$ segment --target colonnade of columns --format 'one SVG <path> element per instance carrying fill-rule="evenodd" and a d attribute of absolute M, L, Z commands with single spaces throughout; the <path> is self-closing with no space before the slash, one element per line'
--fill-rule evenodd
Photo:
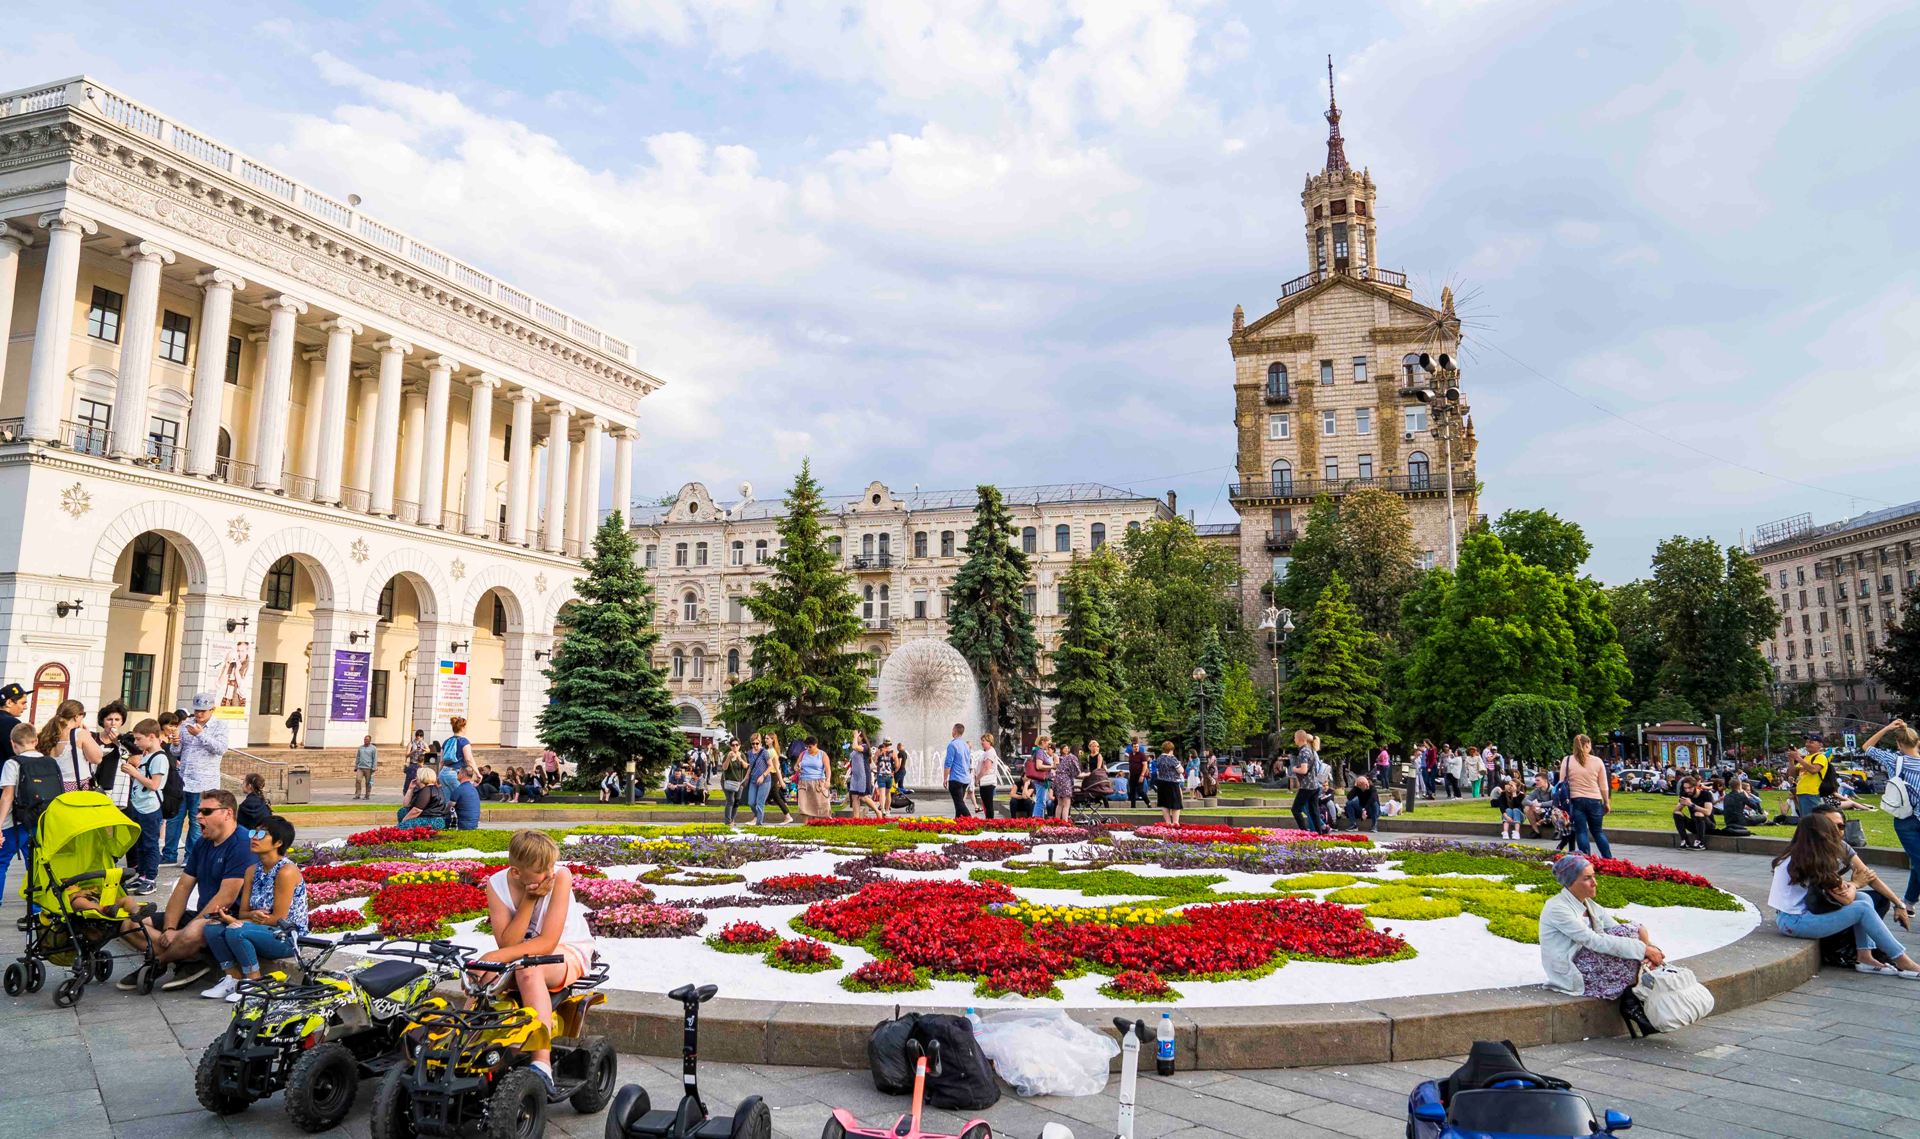
<path fill-rule="evenodd" d="M 582 550 L 598 524 L 603 433 L 613 428 L 616 497 L 630 494 L 635 431 L 522 388 L 508 389 L 500 377 L 443 354 L 424 359 L 425 385 L 410 384 L 403 373 L 415 346 L 391 332 L 370 331 L 353 320 L 333 315 L 322 322 L 324 347 L 302 348 L 296 335 L 310 304 L 284 292 L 264 299 L 268 325 L 249 339 L 265 341 L 256 379 L 251 430 L 243 432 L 241 465 L 222 464 L 218 455 L 234 297 L 248 282 L 231 271 L 210 268 L 193 278 L 203 295 L 182 468 L 185 473 L 442 529 L 560 553 Z M 95 221 L 64 208 L 38 218 L 48 247 L 29 373 L 23 436 L 55 442 L 62 438 L 82 239 L 99 231 Z M 176 261 L 174 252 L 141 239 L 121 250 L 131 267 L 123 313 L 109 456 L 134 461 L 148 457 L 148 401 L 163 269 Z M 38 235 L 0 225 L 0 345 L 8 336 L 19 255 Z M 455 487 L 447 469 L 455 374 L 469 390 L 465 483 Z M 490 476 L 494 401 L 500 393 L 511 403 L 505 492 L 496 496 Z M 289 470 L 296 359 L 306 364 L 297 462 Z M 541 525 L 535 444 L 536 413 L 546 411 L 545 521 Z M 352 353 L 370 335 L 378 366 L 356 370 Z M 351 456 L 345 447 L 351 407 L 360 426 Z M 504 504 L 504 525 L 493 515 Z"/>

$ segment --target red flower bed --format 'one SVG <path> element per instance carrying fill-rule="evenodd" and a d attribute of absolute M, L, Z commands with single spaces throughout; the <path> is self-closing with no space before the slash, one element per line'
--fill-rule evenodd
<path fill-rule="evenodd" d="M 455 881 L 393 885 L 384 888 L 367 906 L 367 912 L 378 920 L 380 932 L 388 936 L 423 936 L 437 933 L 449 922 L 485 914 L 487 907 L 486 891 L 477 886 Z"/>
<path fill-rule="evenodd" d="M 1054 988 L 1054 977 L 1043 969 L 1030 967 L 990 970 L 983 979 L 983 987 L 992 994 L 1011 993 L 1029 997 L 1044 997 Z"/>
<path fill-rule="evenodd" d="M 1027 845 L 1017 840 L 991 838 L 971 840 L 958 844 L 960 848 L 973 853 L 978 857 L 996 859 L 1015 856 L 1025 853 L 1029 849 Z"/>
<path fill-rule="evenodd" d="M 1124 995 L 1142 998 L 1159 998 L 1168 996 L 1172 991 L 1165 980 L 1155 973 L 1136 971 L 1123 971 L 1115 974 L 1108 987 Z"/>
<path fill-rule="evenodd" d="M 1639 865 L 1626 860 L 1588 856 L 1598 874 L 1645 880 L 1663 881 L 1692 886 L 1711 888 L 1711 883 L 1703 877 L 1681 870 L 1661 865 Z"/>
<path fill-rule="evenodd" d="M 1010 902 L 1016 900 L 1011 889 L 998 882 L 918 881 L 887 879 L 866 886 L 850 897 L 812 904 L 805 912 L 802 919 L 806 924 L 848 942 L 860 941 L 870 934 L 883 918 L 906 907 L 956 904 L 964 908 L 977 908 L 993 902 Z"/>
<path fill-rule="evenodd" d="M 1161 824 L 1139 826 L 1134 832 L 1137 837 L 1165 841 L 1196 844 L 1225 843 L 1252 843 L 1260 841 L 1262 836 L 1241 828 L 1219 824 L 1183 824 L 1176 826 Z"/>
<path fill-rule="evenodd" d="M 360 911 L 347 908 L 328 908 L 311 911 L 308 916 L 309 932 L 314 934 L 356 930 L 367 923 L 367 916 Z"/>
<path fill-rule="evenodd" d="M 575 878 L 606 878 L 605 871 L 601 868 L 590 864 L 569 862 L 565 864 Z M 488 864 L 472 872 L 468 878 L 475 883 L 484 885 L 496 874 L 508 868 L 504 864 L 496 865 Z"/>
<path fill-rule="evenodd" d="M 348 846 L 372 846 L 415 843 L 442 837 L 442 832 L 428 827 L 405 828 L 395 827 L 379 827 L 350 835 L 347 840 Z"/>
<path fill-rule="evenodd" d="M 779 898 L 792 903 L 811 902 L 850 894 L 858 888 L 858 883 L 833 875 L 802 873 L 777 874 L 748 885 L 747 889 L 754 894 Z"/>
<path fill-rule="evenodd" d="M 735 921 L 723 927 L 716 936 L 722 942 L 731 946 L 760 946 L 777 939 L 776 931 L 766 926 L 750 921 Z"/>
<path fill-rule="evenodd" d="M 811 938 L 783 939 L 772 951 L 774 957 L 790 965 L 809 966 L 828 965 L 834 957 L 831 950 L 826 944 Z"/>
<path fill-rule="evenodd" d="M 921 988 L 922 984 L 916 970 L 905 962 L 889 958 L 880 958 L 865 963 L 855 969 L 848 979 L 849 987 L 857 991 L 908 991 Z"/>

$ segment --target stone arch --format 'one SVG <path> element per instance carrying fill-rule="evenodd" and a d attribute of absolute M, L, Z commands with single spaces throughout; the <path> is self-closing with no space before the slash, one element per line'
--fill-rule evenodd
<path fill-rule="evenodd" d="M 221 592 L 227 585 L 224 556 L 218 537 L 207 523 L 181 504 L 157 499 L 129 508 L 103 531 L 97 543 L 91 566 L 91 580 L 101 583 L 111 583 L 121 553 L 139 534 L 151 531 L 161 534 L 177 549 L 187 573 L 189 593 Z"/>
<path fill-rule="evenodd" d="M 395 576 L 405 576 L 414 590 L 420 607 L 421 624 L 432 624 L 447 619 L 446 607 L 452 596 L 452 590 L 444 574 L 432 559 L 416 548 L 409 546 L 392 552 L 375 565 L 363 588 L 363 603 L 358 608 L 361 613 L 377 612 L 381 594 L 387 582 Z"/>
<path fill-rule="evenodd" d="M 528 632 L 528 618 L 532 609 L 525 600 L 531 591 L 514 571 L 498 564 L 485 567 L 471 579 L 462 607 L 450 618 L 453 624 L 470 623 L 479 601 L 490 590 L 498 589 L 506 599 L 507 632 L 512 633 Z"/>
<path fill-rule="evenodd" d="M 574 579 L 570 579 L 548 592 L 546 610 L 540 625 L 541 630 L 549 632 L 558 624 L 560 611 L 568 604 L 580 600 L 574 586 Z"/>
<path fill-rule="evenodd" d="M 314 584 L 316 609 L 333 609 L 348 598 L 346 562 L 328 538 L 316 531 L 301 526 L 275 532 L 263 541 L 251 560 L 240 584 L 239 596 L 257 599 L 267 573 L 282 556 L 293 555 L 308 572 Z"/>

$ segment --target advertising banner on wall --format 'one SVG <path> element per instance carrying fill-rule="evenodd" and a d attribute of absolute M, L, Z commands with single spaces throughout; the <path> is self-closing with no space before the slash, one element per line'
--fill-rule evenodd
<path fill-rule="evenodd" d="M 247 721 L 253 682 L 253 646 L 250 639 L 242 638 L 215 639 L 212 645 L 204 688 L 215 695 L 217 703 L 215 717 L 222 720 Z"/>
<path fill-rule="evenodd" d="M 335 650 L 333 668 L 329 719 L 335 721 L 363 722 L 368 719 L 371 651 Z"/>
<path fill-rule="evenodd" d="M 452 716 L 468 716 L 469 685 L 468 662 L 464 660 L 440 659 L 437 671 L 434 712 L 434 731 L 440 731 Z"/>

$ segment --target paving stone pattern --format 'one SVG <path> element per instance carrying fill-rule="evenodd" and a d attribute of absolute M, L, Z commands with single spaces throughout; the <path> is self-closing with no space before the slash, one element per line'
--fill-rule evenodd
<path fill-rule="evenodd" d="M 1528 1050 L 1530 1066 L 1568 1079 L 1600 1109 L 1615 1108 L 1632 1114 L 1638 1139 L 1767 1139 L 1772 1136 L 1818 1139 L 1879 1135 L 1920 1139 L 1920 983 L 1827 970 L 1789 994 L 1648 1040 L 1600 1039 Z M 278 1096 L 225 1121 L 200 1110 L 192 1092 L 192 1064 L 227 1021 L 229 1006 L 196 998 L 197 988 L 143 998 L 106 986 L 92 987 L 78 1010 L 55 1010 L 48 991 L 17 999 L 0 998 L 0 1137 L 80 1135 L 133 1139 L 241 1135 L 261 1139 L 299 1136 Z M 1418 1081 L 1450 1073 L 1454 1060 L 1343 1067 L 1142 1076 L 1137 1136 L 1397 1139 L 1404 1135 L 1406 1095 Z M 867 1121 L 892 1121 L 906 1100 L 877 1094 L 866 1074 L 835 1069 L 703 1064 L 701 1084 L 711 1106 L 723 1111 L 749 1093 L 767 1098 L 779 1136 L 814 1139 L 833 1106 L 846 1106 Z M 1113 1135 L 1117 1079 L 1101 1097 L 1020 1099 L 1009 1093 L 984 1115 L 998 1134 L 1032 1139 L 1048 1121 L 1065 1122 L 1080 1137 Z M 1622 848 L 1625 857 L 1674 865 L 1764 894 L 1768 865 L 1757 856 Z M 659 1106 L 678 1097 L 679 1061 L 622 1055 L 621 1082 L 641 1082 Z M 604 1118 L 580 1116 L 561 1104 L 550 1118 L 550 1135 L 598 1139 Z M 371 1083 L 338 1133 L 365 1139 Z M 0 945 L 14 946 L 18 900 L 0 908 Z M 928 1112 L 928 1127 L 957 1132 L 962 1121 L 949 1113 Z"/>

